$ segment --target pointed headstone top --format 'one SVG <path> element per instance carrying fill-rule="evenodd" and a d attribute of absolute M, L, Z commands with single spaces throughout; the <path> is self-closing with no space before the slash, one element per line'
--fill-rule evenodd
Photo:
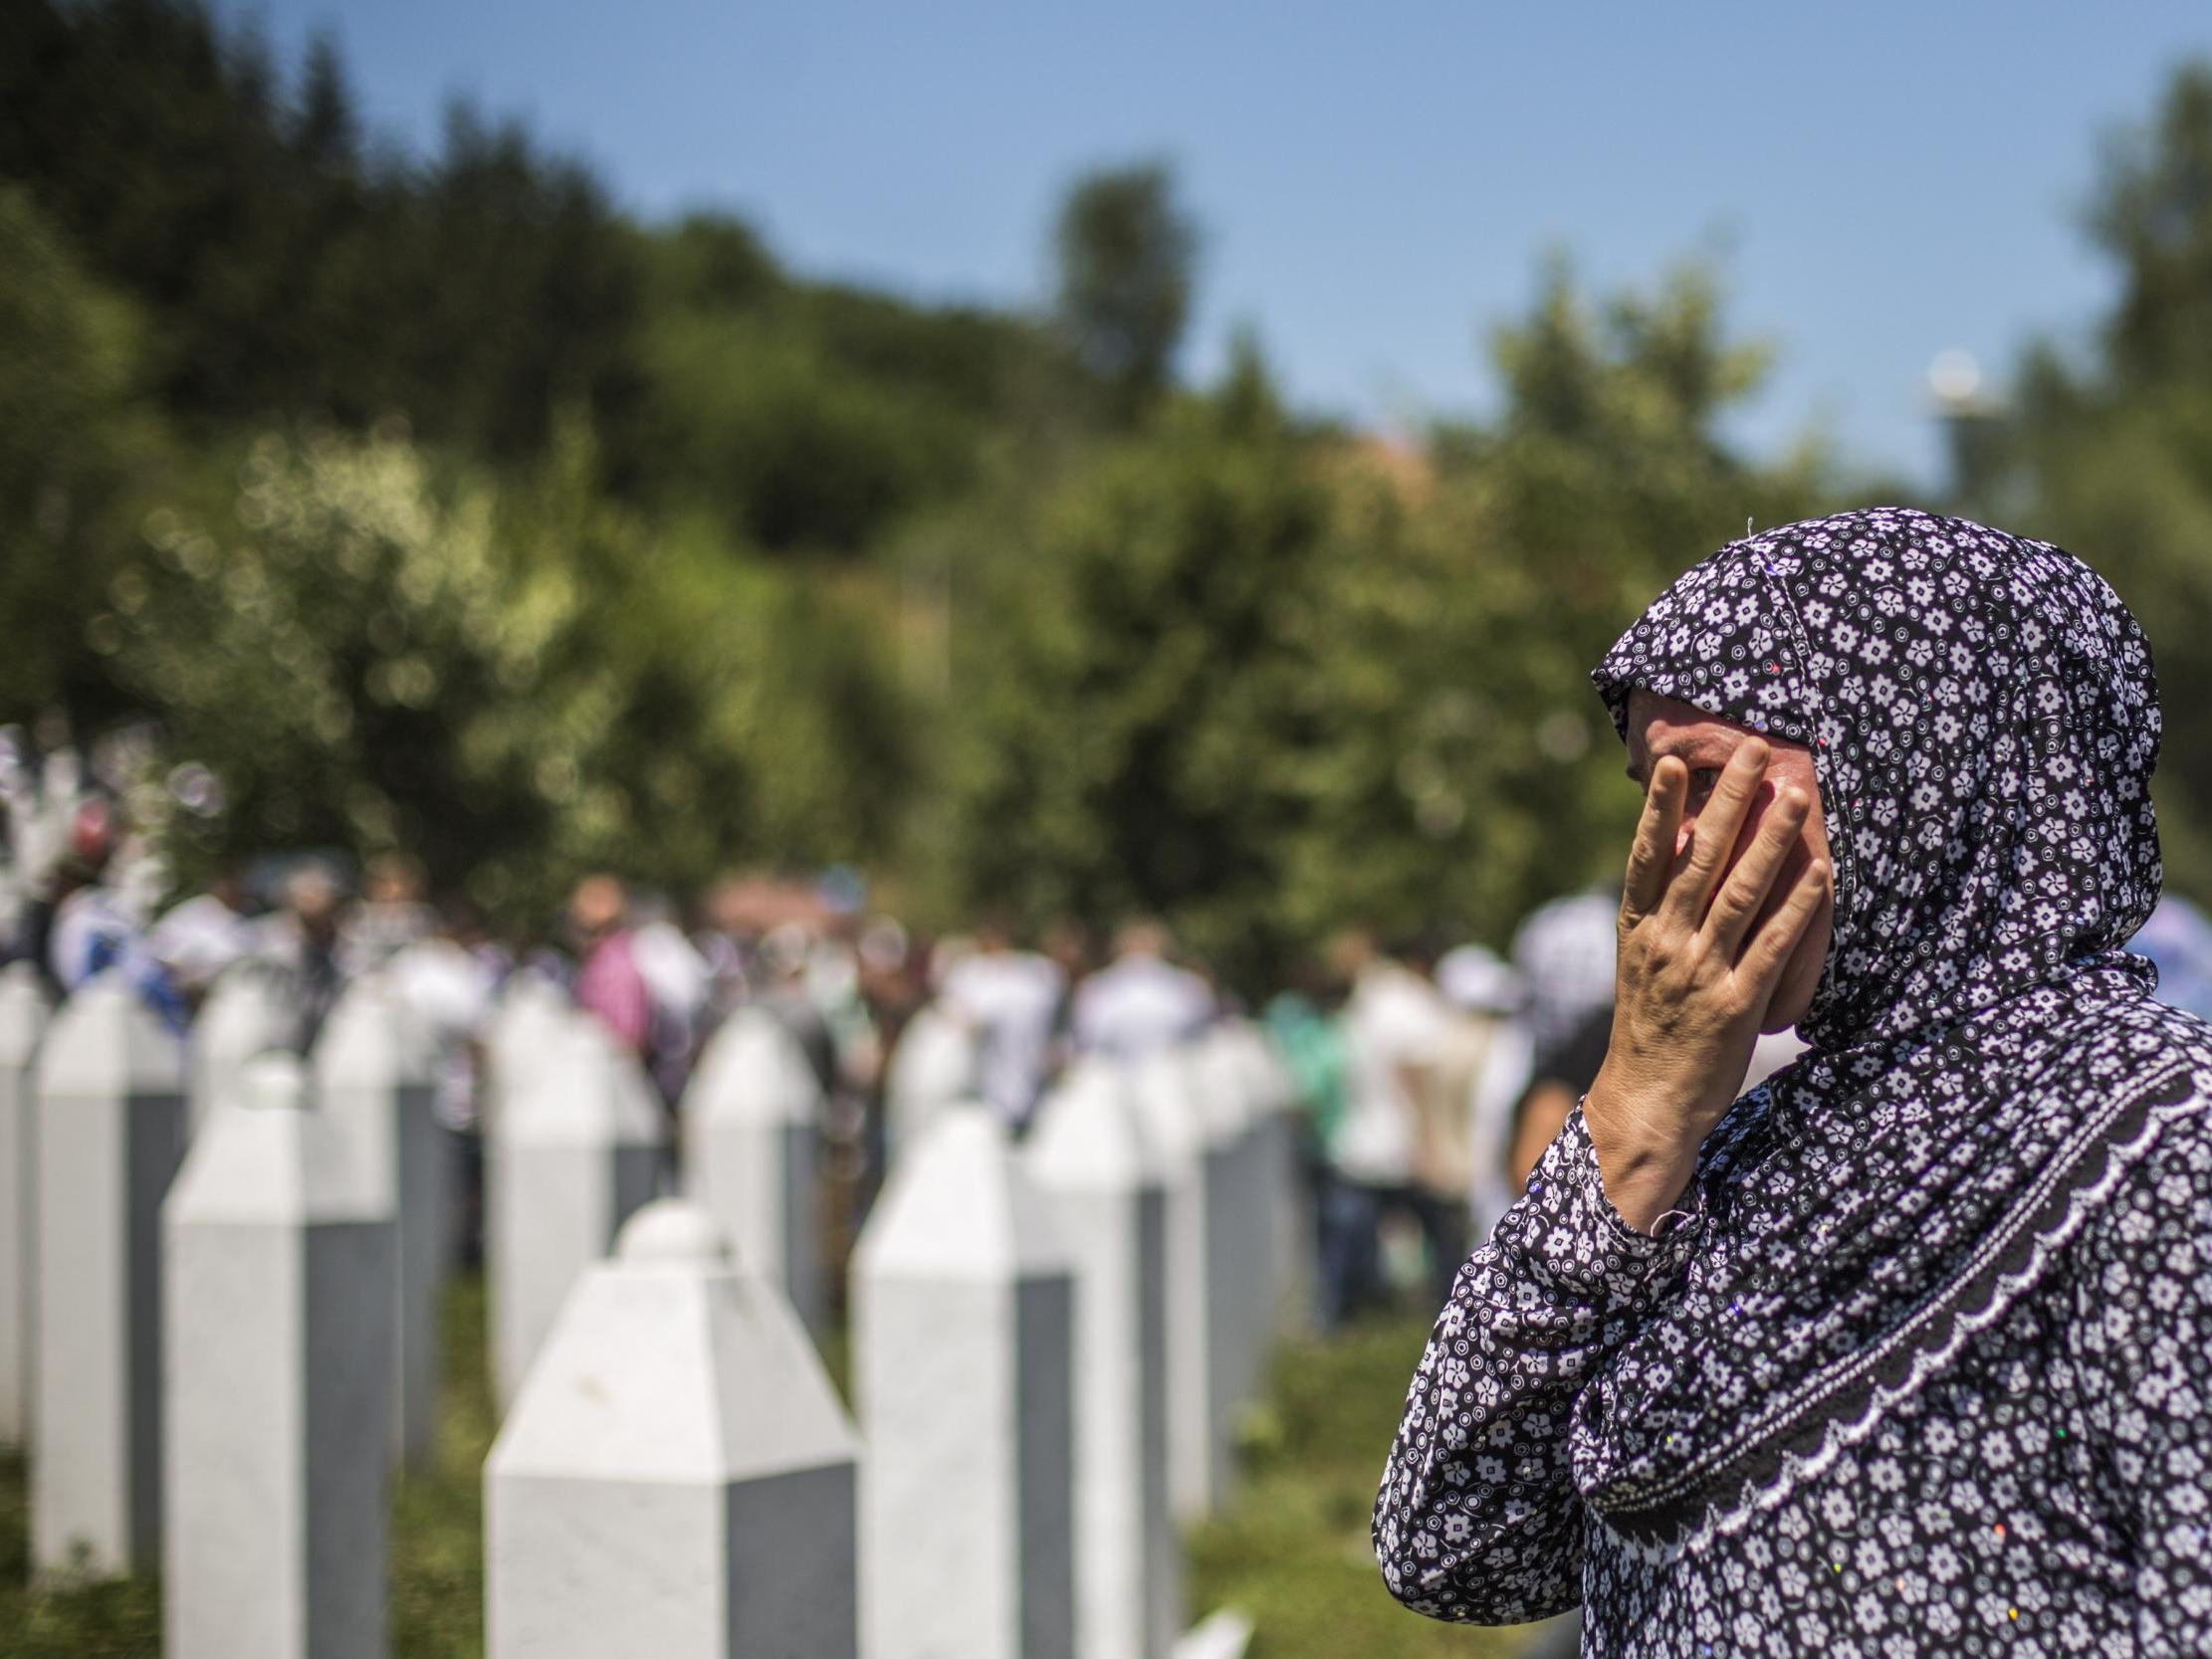
<path fill-rule="evenodd" d="M 0 1069 L 19 1067 L 31 1061 L 49 1019 L 49 1009 L 44 987 L 34 966 L 27 961 L 17 961 L 0 969 Z"/>
<path fill-rule="evenodd" d="M 200 1022 L 245 1026 L 257 1020 L 274 1021 L 282 1017 L 280 998 L 265 969 L 252 961 L 231 966 L 217 978 L 200 1013 Z"/>
<path fill-rule="evenodd" d="M 741 1008 L 731 1015 L 707 1047 L 692 1087 L 693 1110 L 713 1119 L 730 1119 L 759 1124 L 807 1125 L 814 1121 L 821 1095 L 814 1073 L 796 1039 L 774 1015 L 761 1008 Z"/>
<path fill-rule="evenodd" d="M 1263 1027 L 1246 1017 L 1224 1019 L 1219 1028 L 1246 1076 L 1246 1097 L 1256 1114 L 1276 1114 L 1291 1111 L 1297 1106 L 1297 1088 L 1271 1036 Z"/>
<path fill-rule="evenodd" d="M 493 1023 L 493 1046 L 525 1047 L 536 1042 L 565 1020 L 573 1005 L 562 990 L 536 970 L 524 969 L 512 976 L 501 990 Z"/>
<path fill-rule="evenodd" d="M 926 1103 L 962 1098 L 975 1092 L 977 1054 L 975 1036 L 934 1001 L 918 1010 L 901 1032 L 891 1058 L 888 1091 L 901 1098 Z"/>
<path fill-rule="evenodd" d="M 569 999 L 559 986 L 543 972 L 531 967 L 522 967 L 511 975 L 502 987 L 501 1002 L 504 1010 L 564 1011 L 569 1005 Z"/>
<path fill-rule="evenodd" d="M 713 1220 L 691 1203 L 665 1199 L 639 1210 L 617 1240 L 616 1260 L 590 1267 L 569 1297 L 509 1413 L 488 1467 L 495 1476 L 540 1476 L 623 1483 L 723 1482 L 852 1461 L 858 1441 L 794 1313 L 774 1286 L 735 1269 Z"/>
<path fill-rule="evenodd" d="M 297 1024 L 263 969 L 252 963 L 235 965 L 219 976 L 194 1020 L 189 1037 L 195 1072 L 195 1086 L 203 1091 L 219 1092 L 236 1064 L 249 1056 L 289 1046 L 297 1040 Z M 198 1109 L 225 1103 L 203 1100 Z"/>
<path fill-rule="evenodd" d="M 615 1261 L 630 1267 L 674 1267 L 704 1270 L 727 1270 L 734 1264 L 734 1253 L 728 1237 L 705 1207 L 680 1198 L 662 1198 L 642 1206 L 619 1230 L 614 1249 Z"/>
<path fill-rule="evenodd" d="M 278 1051 L 250 1059 L 240 1070 L 240 1105 L 260 1110 L 298 1112 L 308 1108 L 307 1082 L 304 1067 L 295 1056 Z"/>
<path fill-rule="evenodd" d="M 657 1144 L 666 1135 L 662 1116 L 636 1057 L 622 1051 L 594 1016 L 580 1011 L 561 1015 L 521 1090 L 504 1104 L 505 1134 L 540 1143 L 600 1145 L 607 1144 Z"/>
<path fill-rule="evenodd" d="M 1041 1187 L 1084 1191 L 1123 1191 L 1162 1184 L 1164 1173 L 1143 1131 L 1122 1070 L 1112 1061 L 1094 1058 L 1077 1062 L 1046 1099 L 1024 1149 L 1026 1166 Z"/>
<path fill-rule="evenodd" d="M 984 1106 L 968 1102 L 948 1108 L 934 1120 L 898 1167 L 856 1250 L 862 1271 L 876 1278 L 1013 1280 L 1068 1272 L 1069 1258 L 1049 1219 L 1046 1202 L 1017 1165 L 1003 1124 Z"/>
<path fill-rule="evenodd" d="M 79 989 L 56 1015 L 39 1054 L 40 1088 L 50 1094 L 103 1094 L 180 1092 L 183 1086 L 182 1048 L 119 975 L 110 971 Z"/>
<path fill-rule="evenodd" d="M 1253 1115 L 1249 1097 L 1250 1072 L 1231 1032 L 1217 1024 L 1196 1042 L 1190 1059 L 1207 1142 L 1217 1146 L 1234 1141 L 1245 1132 Z"/>
<path fill-rule="evenodd" d="M 370 974 L 347 989 L 330 1013 L 315 1044 L 313 1057 L 319 1085 L 326 1090 L 333 1086 L 400 1087 L 425 1085 L 431 1080 L 433 1053 L 428 1037 L 389 981 L 379 974 Z"/>
<path fill-rule="evenodd" d="M 1130 1073 L 1130 1086 L 1142 1124 L 1158 1160 L 1171 1171 L 1186 1165 L 1203 1151 L 1207 1137 L 1206 1120 L 1189 1055 L 1182 1049 L 1157 1049 L 1137 1059 Z"/>
<path fill-rule="evenodd" d="M 503 989 L 491 1025 L 488 1046 L 490 1082 L 496 1100 L 494 1118 L 504 1117 L 506 1101 L 527 1098 L 534 1080 L 543 1072 L 571 1011 L 567 996 L 538 972 L 524 968 L 511 977 Z"/>
<path fill-rule="evenodd" d="M 163 1208 L 171 1221 L 282 1224 L 388 1219 L 388 1211 L 373 1202 L 349 1162 L 354 1148 L 337 1122 L 310 1106 L 305 1068 L 296 1056 L 270 1052 L 251 1059 L 242 1067 L 234 1109 L 212 1114 L 201 1127 Z"/>

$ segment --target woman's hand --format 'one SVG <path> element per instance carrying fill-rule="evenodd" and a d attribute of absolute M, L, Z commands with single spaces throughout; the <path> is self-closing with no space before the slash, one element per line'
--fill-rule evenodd
<path fill-rule="evenodd" d="M 1629 864 L 1619 928 L 1616 1010 L 1607 1057 L 1584 1105 L 1607 1195 L 1629 1225 L 1647 1233 L 1689 1183 L 1699 1145 L 1735 1098 L 1781 971 L 1828 892 L 1829 867 L 1815 860 L 1773 905 L 1774 884 L 1799 838 L 1812 802 L 1793 786 L 1773 804 L 1740 858 L 1729 861 L 1766 772 L 1770 748 L 1754 737 L 1735 748 L 1684 846 L 1680 843 L 1688 769 L 1671 755 L 1656 762 Z"/>

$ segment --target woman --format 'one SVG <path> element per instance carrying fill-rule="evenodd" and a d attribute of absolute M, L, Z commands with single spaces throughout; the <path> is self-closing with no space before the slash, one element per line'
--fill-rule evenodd
<path fill-rule="evenodd" d="M 1595 675 L 1648 791 L 1622 901 L 1618 1009 L 1603 1071 L 1515 1205 L 1462 1270 L 1417 1374 L 1377 1507 L 1375 1544 L 1392 1591 L 1424 1613 L 1479 1623 L 1521 1622 L 1583 1604 L 1587 1654 L 2192 1654 L 2212 1651 L 2212 1157 L 2199 1080 L 2212 1078 L 2212 1031 L 2152 999 L 2149 967 L 2121 949 L 2159 894 L 2158 842 L 2147 788 L 2160 728 L 2149 655 L 2136 622 L 2101 578 L 2060 550 L 1959 520 L 1883 509 L 1794 525 L 1730 546 L 1683 575 L 1617 643 Z M 1813 1051 L 1731 1103 L 1756 1035 L 1794 1022 Z"/>

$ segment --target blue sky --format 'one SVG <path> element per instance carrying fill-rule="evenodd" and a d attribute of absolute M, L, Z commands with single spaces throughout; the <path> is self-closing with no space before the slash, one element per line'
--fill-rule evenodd
<path fill-rule="evenodd" d="M 1045 229 L 1061 190 L 1085 166 L 1142 157 L 1172 160 L 1206 233 L 1201 304 L 1185 367 L 1203 378 L 1218 368 L 1231 327 L 1251 322 L 1299 402 L 1380 426 L 1494 407 L 1487 328 L 1526 308 L 1543 251 L 1561 248 L 1596 285 L 1649 285 L 1682 256 L 1721 249 L 1733 327 L 1779 348 L 1773 381 L 1736 431 L 1764 451 L 1818 427 L 1852 460 L 1932 482 L 1940 468 L 1924 377 L 1937 350 L 1963 347 L 1996 376 L 2035 332 L 2079 337 L 2109 298 L 2112 279 L 2077 227 L 2106 133 L 2150 114 L 2171 65 L 2212 52 L 2212 6 L 2181 4 L 1534 6 L 1123 1 L 1110 6 L 822 0 L 786 6 L 634 0 L 619 6 L 520 0 L 217 0 L 225 19 L 256 18 L 288 58 L 318 29 L 336 36 L 372 126 L 427 146 L 457 94 L 589 160 L 628 207 L 649 218 L 715 205 L 755 220 L 789 265 L 930 297 L 1032 304 L 1045 293 Z"/>

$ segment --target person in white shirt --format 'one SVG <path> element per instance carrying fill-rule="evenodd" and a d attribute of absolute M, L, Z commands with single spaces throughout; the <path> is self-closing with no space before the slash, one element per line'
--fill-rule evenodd
<path fill-rule="evenodd" d="M 1438 1179 L 1448 1184 L 1457 1176 L 1468 1214 L 1470 1243 L 1483 1240 L 1514 1198 L 1506 1178 L 1515 1108 L 1530 1080 L 1534 1054 L 1524 1015 L 1525 991 L 1517 974 L 1488 949 L 1470 942 L 1445 953 L 1437 963 L 1436 986 L 1455 1013 L 1455 1027 L 1441 1081 L 1443 1101 L 1463 1114 L 1464 1155 L 1453 1167 L 1439 1170 Z"/>
<path fill-rule="evenodd" d="M 53 871 L 55 907 L 46 942 L 45 969 L 54 986 L 67 995 L 101 974 L 117 974 L 180 1036 L 190 1013 L 166 967 L 146 948 L 142 913 L 125 900 L 123 885 L 113 879 L 121 820 L 111 801 L 96 796 L 83 799 L 71 812 L 67 844 Z"/>
<path fill-rule="evenodd" d="M 1077 1051 L 1130 1061 L 1196 1037 L 1213 1020 L 1216 997 L 1203 978 L 1167 961 L 1172 942 L 1167 929 L 1155 920 L 1141 919 L 1124 925 L 1116 936 L 1111 964 L 1086 978 L 1075 990 L 1071 1018 Z"/>
<path fill-rule="evenodd" d="M 1016 947 L 1009 927 L 991 921 L 978 930 L 976 951 L 948 971 L 943 982 L 940 999 L 952 1014 L 976 1034 L 979 1093 L 1017 1131 L 1025 1126 L 1043 1090 L 1055 1015 L 1064 989 L 1064 975 L 1048 957 Z"/>
<path fill-rule="evenodd" d="M 454 1177 L 448 1241 L 453 1260 L 472 1266 L 481 1261 L 483 1182 L 481 1104 L 484 1055 L 499 979 L 486 955 L 470 945 L 479 933 L 473 914 L 463 903 L 450 903 L 432 934 L 400 948 L 384 968 L 394 989 L 435 1045 L 432 1114 L 441 1131 Z"/>
<path fill-rule="evenodd" d="M 234 867 L 219 870 L 206 891 L 180 902 L 161 915 L 149 933 L 147 943 L 152 955 L 169 969 L 180 990 L 195 1002 L 203 997 L 223 970 L 252 952 L 256 940 L 255 929 L 247 914 L 248 904 L 244 882 Z"/>
<path fill-rule="evenodd" d="M 1337 1321 L 1388 1301 L 1389 1291 L 1380 1252 L 1380 1231 L 1387 1211 L 1413 1215 L 1434 1265 L 1451 1245 L 1418 1178 L 1424 1094 L 1431 1089 L 1448 1044 L 1452 1014 L 1427 975 L 1382 953 L 1371 934 L 1357 931 L 1339 937 L 1330 955 L 1351 988 L 1341 1016 L 1348 1057 L 1348 1098 L 1345 1119 L 1330 1147 L 1330 1192 L 1323 1205 L 1323 1267 Z"/>

